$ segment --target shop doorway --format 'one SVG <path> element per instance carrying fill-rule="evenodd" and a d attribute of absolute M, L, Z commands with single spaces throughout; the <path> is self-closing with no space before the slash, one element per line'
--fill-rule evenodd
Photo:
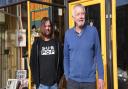
<path fill-rule="evenodd" d="M 127 26 L 128 22 L 128 4 L 123 5 L 117 6 L 116 11 L 117 17 L 116 15 L 117 20 L 116 23 L 116 27 L 117 29 L 116 28 L 117 36 L 117 58 L 118 74 L 118 89 L 127 89 L 128 87 L 128 24 Z"/>

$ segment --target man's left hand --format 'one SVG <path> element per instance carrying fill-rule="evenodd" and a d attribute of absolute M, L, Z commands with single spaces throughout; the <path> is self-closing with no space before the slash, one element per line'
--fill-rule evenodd
<path fill-rule="evenodd" d="M 104 80 L 100 79 L 98 79 L 98 89 L 104 89 Z"/>

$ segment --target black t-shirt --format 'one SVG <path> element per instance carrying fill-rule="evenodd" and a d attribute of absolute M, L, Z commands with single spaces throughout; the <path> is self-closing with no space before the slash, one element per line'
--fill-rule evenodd
<path fill-rule="evenodd" d="M 39 57 L 39 66 L 40 74 L 39 72 L 40 76 L 40 83 L 46 85 L 52 85 L 57 82 L 57 60 L 58 62 L 57 55 L 57 44 L 55 40 L 53 39 L 49 40 L 51 41 L 46 41 L 40 40 L 39 49 L 39 53 L 38 51 Z"/>

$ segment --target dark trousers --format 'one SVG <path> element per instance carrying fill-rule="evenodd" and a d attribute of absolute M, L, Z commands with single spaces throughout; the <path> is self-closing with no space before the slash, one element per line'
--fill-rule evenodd
<path fill-rule="evenodd" d="M 67 89 L 96 89 L 96 82 L 90 82 L 92 83 L 88 82 L 79 82 L 69 79 L 68 78 L 67 85 Z"/>

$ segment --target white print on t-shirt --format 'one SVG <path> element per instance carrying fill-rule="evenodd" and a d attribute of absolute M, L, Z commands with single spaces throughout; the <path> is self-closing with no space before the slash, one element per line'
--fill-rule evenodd
<path fill-rule="evenodd" d="M 41 51 L 41 55 L 51 55 L 55 54 L 55 50 L 54 46 L 49 46 L 45 47 L 42 47 Z"/>

